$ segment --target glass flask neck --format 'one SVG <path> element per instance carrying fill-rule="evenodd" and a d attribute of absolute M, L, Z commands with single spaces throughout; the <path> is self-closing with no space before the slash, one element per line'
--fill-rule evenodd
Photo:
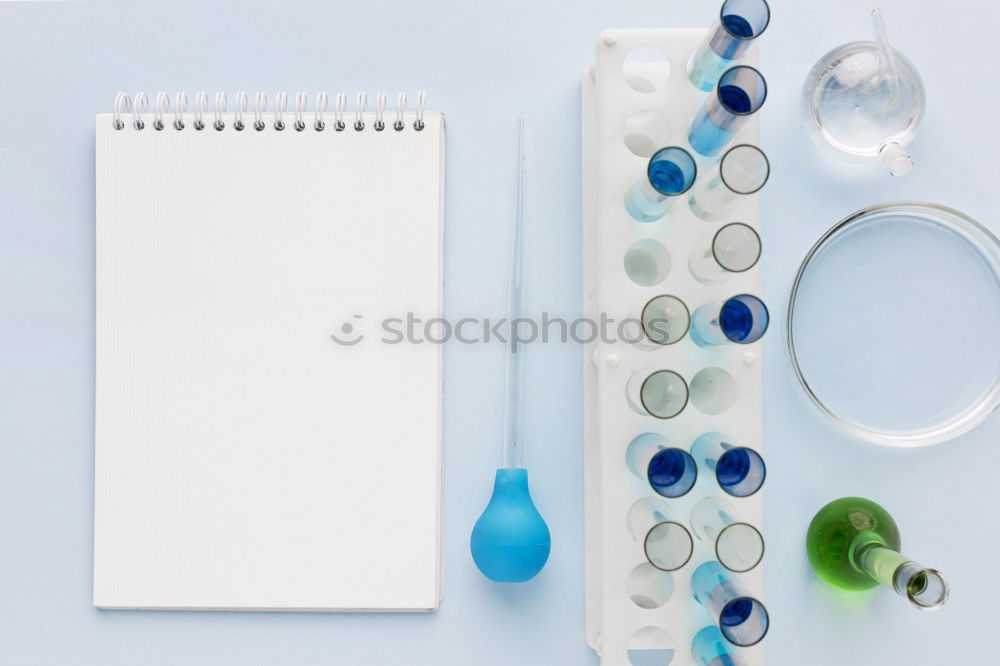
<path fill-rule="evenodd" d="M 849 554 L 851 564 L 860 571 L 909 600 L 913 605 L 922 610 L 935 610 L 944 605 L 948 598 L 949 588 L 948 582 L 940 572 L 922 566 L 889 547 L 885 543 L 875 532 L 863 531 L 856 535 L 851 544 Z"/>

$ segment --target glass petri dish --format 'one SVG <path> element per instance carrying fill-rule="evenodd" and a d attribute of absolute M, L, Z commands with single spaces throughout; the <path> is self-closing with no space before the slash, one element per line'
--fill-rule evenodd
<path fill-rule="evenodd" d="M 848 433 L 877 444 L 899 447 L 925 446 L 949 440 L 981 424 L 1000 404 L 1000 241 L 986 227 L 958 211 L 932 203 L 900 202 L 877 205 L 857 212 L 834 226 L 813 246 L 801 264 L 790 293 L 787 316 L 787 344 L 793 368 L 805 392 L 819 408 Z"/>

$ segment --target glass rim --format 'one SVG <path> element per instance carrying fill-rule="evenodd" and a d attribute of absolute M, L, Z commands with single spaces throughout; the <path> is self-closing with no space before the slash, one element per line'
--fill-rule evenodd
<path fill-rule="evenodd" d="M 762 561 L 766 546 L 765 542 L 761 533 L 755 526 L 749 523 L 741 521 L 737 521 L 727 525 L 720 531 L 715 540 L 714 549 L 717 561 L 726 569 L 735 573 L 743 573 L 751 571 Z M 728 566 L 719 553 L 719 542 L 723 534 L 731 528 L 736 526 L 748 527 L 756 533 L 759 538 L 761 546 L 760 554 L 756 561 L 748 567 L 743 569 L 736 569 Z"/>
<path fill-rule="evenodd" d="M 660 194 L 669 197 L 682 195 L 688 192 L 693 186 L 697 179 L 698 170 L 697 163 L 691 154 L 684 147 L 670 145 L 672 146 L 665 146 L 655 151 L 650 157 L 647 163 L 646 172 L 646 177 L 653 189 Z M 690 184 L 684 190 L 674 193 L 663 192 L 655 187 L 650 176 L 651 169 L 657 155 L 664 151 L 675 150 L 681 151 L 690 162 L 690 165 L 693 172 Z"/>
<path fill-rule="evenodd" d="M 762 489 L 767 477 L 767 467 L 762 455 L 753 448 L 745 446 L 736 446 L 726 450 L 721 454 L 716 462 L 716 480 L 722 490 L 732 497 L 751 497 Z M 718 462 L 729 453 L 736 451 L 747 451 L 753 457 L 760 461 L 762 472 L 760 482 L 753 492 L 745 495 L 738 495 L 730 491 L 728 487 L 722 484 L 718 477 Z"/>
<path fill-rule="evenodd" d="M 671 520 L 657 522 L 648 530 L 643 542 L 643 551 L 647 561 L 651 565 L 659 571 L 671 572 L 676 571 L 686 566 L 693 556 L 694 544 L 690 531 L 682 524 Z M 681 564 L 674 568 L 664 568 L 659 566 L 650 558 L 648 545 L 650 535 L 658 528 L 663 525 L 669 525 L 679 527 L 687 537 L 688 548 L 688 552 L 687 556 Z"/>
<path fill-rule="evenodd" d="M 733 300 L 745 297 L 755 300 L 763 308 L 766 319 L 763 329 L 755 340 L 748 342 L 736 340 L 729 336 L 730 335 L 722 328 L 722 332 L 729 341 L 735 344 L 745 345 L 752 344 L 759 341 L 768 330 L 770 323 L 770 313 L 766 304 L 758 297 L 752 294 L 746 293 L 741 293 L 726 299 L 723 303 L 722 308 L 727 303 Z"/>
<path fill-rule="evenodd" d="M 721 6 L 719 16 L 720 24 L 725 32 L 734 39 L 742 41 L 751 41 L 761 36 L 766 30 L 769 25 L 771 16 L 770 8 L 766 0 L 760 0 L 766 11 L 767 17 L 762 28 L 754 35 L 747 37 L 736 35 L 730 31 L 723 20 L 725 8 L 732 0 L 725 0 Z"/>
<path fill-rule="evenodd" d="M 672 370 L 662 369 L 651 373 L 645 378 L 640 386 L 639 393 L 639 397 L 643 408 L 649 415 L 662 420 L 666 420 L 677 417 L 686 407 L 690 398 L 690 389 L 685 379 L 678 373 Z M 672 374 L 677 377 L 681 382 L 684 388 L 685 398 L 683 403 L 676 413 L 669 416 L 660 416 L 654 413 L 647 405 L 644 396 L 644 388 L 651 378 L 662 373 Z"/>
<path fill-rule="evenodd" d="M 651 298 L 644 306 L 640 314 L 640 325 L 647 340 L 655 344 L 662 346 L 669 346 L 677 343 L 687 336 L 690 329 L 690 323 L 691 317 L 690 310 L 684 301 L 678 297 L 671 294 L 661 294 Z M 684 309 L 687 319 L 687 326 L 683 334 L 676 339 L 670 342 L 662 342 L 652 339 L 646 331 L 645 322 L 645 315 L 646 311 L 654 301 L 661 298 L 670 298 L 676 300 Z M 641 398 L 641 389 L 640 391 L 640 400 Z"/>
<path fill-rule="evenodd" d="M 760 259 L 762 254 L 762 241 L 757 231 L 751 226 L 742 222 L 731 222 L 721 227 L 713 236 L 711 247 L 712 251 L 712 255 L 717 264 L 730 273 L 742 273 L 750 270 L 756 266 Z M 746 269 L 734 270 L 729 268 L 720 261 L 715 250 L 715 244 L 720 233 L 724 230 L 734 226 L 741 226 L 750 230 L 756 238 L 758 246 L 757 252 L 753 262 Z M 720 170 L 720 178 L 721 176 L 721 168 Z"/>
<path fill-rule="evenodd" d="M 739 195 L 749 195 L 757 193 L 765 186 L 769 179 L 770 173 L 770 165 L 769 160 L 765 152 L 759 147 L 752 144 L 743 143 L 731 147 L 725 152 L 719 162 L 719 173 L 722 183 L 732 192 Z M 741 148 L 749 148 L 757 151 L 763 157 L 766 168 L 766 172 L 763 180 L 757 188 L 748 191 L 734 189 L 725 179 L 723 168 L 723 164 L 727 156 L 734 151 Z"/>
<path fill-rule="evenodd" d="M 755 606 L 759 607 L 763 613 L 765 623 L 764 630 L 761 634 L 755 641 L 747 643 L 737 643 L 722 626 L 720 618 L 719 624 L 720 631 L 729 642 L 739 647 L 750 647 L 759 643 L 767 635 L 770 625 L 769 618 L 769 614 L 765 605 L 758 599 L 754 597 L 746 595 L 741 595 L 728 600 L 723 606 L 723 610 L 730 605 L 739 601 L 749 601 Z"/>
<path fill-rule="evenodd" d="M 651 457 L 646 467 L 646 479 L 653 491 L 661 498 L 673 499 L 677 499 L 686 495 L 692 491 L 697 482 L 699 474 L 697 462 L 689 452 L 679 447 L 669 446 L 655 452 Z M 690 463 L 694 478 L 688 486 L 684 490 L 684 492 L 674 495 L 664 495 L 649 479 L 650 474 L 649 470 L 658 456 L 665 451 L 679 451 L 685 459 L 685 463 Z"/>
<path fill-rule="evenodd" d="M 758 69 L 749 65 L 737 65 L 728 69 L 720 76 L 715 90 L 717 100 L 722 107 L 729 113 L 735 116 L 749 116 L 754 114 L 762 107 L 766 100 L 768 95 L 768 88 L 766 80 Z M 763 85 L 763 95 L 759 102 L 754 109 L 744 112 L 738 112 L 731 109 L 723 102 L 721 95 L 721 85 L 725 77 L 732 72 L 739 69 L 751 70 Z"/>

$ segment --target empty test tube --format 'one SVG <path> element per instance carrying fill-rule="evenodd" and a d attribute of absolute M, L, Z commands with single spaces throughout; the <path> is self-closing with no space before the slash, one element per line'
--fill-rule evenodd
<path fill-rule="evenodd" d="M 770 11 L 766 0 L 726 0 L 722 5 L 718 21 L 709 30 L 705 39 L 689 60 L 688 67 L 689 78 L 696 87 L 706 92 L 712 90 L 716 85 L 720 76 L 741 59 L 757 37 L 761 35 L 768 26 L 770 18 Z"/>
<path fill-rule="evenodd" d="M 691 528 L 697 538 L 713 547 L 718 561 L 726 568 L 732 571 L 741 573 L 751 570 L 759 564 L 764 554 L 764 540 L 759 530 L 749 523 L 740 520 L 733 506 L 721 498 L 707 497 L 699 501 L 691 511 Z"/>
<path fill-rule="evenodd" d="M 693 189 L 689 199 L 690 208 L 695 214 L 704 219 L 713 220 L 730 210 L 741 198 L 758 192 L 766 183 L 769 177 L 769 160 L 760 148 L 747 144 L 741 144 L 728 149 L 721 159 L 698 183 Z"/>
<path fill-rule="evenodd" d="M 644 552 L 649 563 L 658 569 L 665 571 L 674 571 L 681 568 L 690 560 L 693 550 L 693 541 L 689 531 L 679 522 L 672 518 L 672 510 L 664 500 L 650 497 L 642 499 L 633 504 L 627 515 L 627 526 L 634 539 L 643 543 Z"/>
<path fill-rule="evenodd" d="M 649 160 L 645 174 L 637 179 L 626 193 L 624 198 L 625 206 L 631 216 L 642 222 L 653 222 L 661 218 L 667 211 L 671 198 L 686 193 L 695 182 L 697 171 L 695 161 L 688 151 L 679 147 L 667 147 L 659 150 Z"/>
<path fill-rule="evenodd" d="M 729 344 L 750 344 L 760 339 L 767 330 L 769 322 L 769 314 L 766 306 L 758 297 L 748 294 L 741 294 L 723 301 L 710 303 L 697 308 L 693 314 L 690 329 L 692 340 L 700 346 L 708 348 L 723 346 Z"/>
<path fill-rule="evenodd" d="M 764 605 L 757 599 L 747 593 L 739 583 L 735 581 L 719 562 L 712 560 L 700 565 L 692 575 L 691 586 L 695 599 L 705 607 L 716 622 L 721 633 L 730 643 L 742 647 L 752 646 L 760 642 L 767 633 L 769 622 L 768 614 Z"/>
<path fill-rule="evenodd" d="M 655 349 L 678 342 L 687 334 L 690 322 L 690 313 L 684 302 L 673 295 L 659 295 L 649 300 L 639 309 L 629 314 L 628 326 L 624 328 L 628 341 L 643 349 Z"/>
<path fill-rule="evenodd" d="M 764 77 L 753 67 L 739 65 L 728 70 L 719 78 L 715 94 L 710 95 L 704 106 L 697 112 L 691 122 L 688 132 L 688 142 L 695 151 L 702 155 L 711 157 L 719 153 L 733 138 L 735 134 L 746 122 L 748 118 L 759 110 L 767 97 L 767 86 Z"/>
<path fill-rule="evenodd" d="M 736 222 L 726 225 L 694 247 L 689 257 L 689 267 L 694 277 L 705 285 L 719 282 L 734 273 L 745 272 L 757 264 L 761 254 L 761 240 L 756 231 L 748 225 Z"/>
<path fill-rule="evenodd" d="M 721 489 L 731 496 L 746 497 L 752 495 L 762 487 L 766 477 L 766 466 L 761 455 L 751 448 L 730 443 L 723 434 L 716 432 L 708 432 L 698 437 L 691 446 L 692 457 L 699 463 L 704 465 L 714 473 Z"/>
<path fill-rule="evenodd" d="M 716 626 L 706 626 L 697 632 L 692 642 L 692 654 L 698 666 L 747 666 L 747 662 L 724 637 Z"/>
<path fill-rule="evenodd" d="M 626 461 L 633 475 L 648 482 L 654 491 L 663 497 L 674 498 L 681 497 L 689 492 L 697 480 L 697 465 L 693 457 L 685 450 L 671 446 L 661 435 L 653 433 L 644 433 L 633 439 L 626 450 Z"/>
<path fill-rule="evenodd" d="M 662 419 L 672 418 L 681 413 L 688 401 L 688 385 L 678 373 L 668 370 L 641 369 L 633 373 L 626 384 L 626 398 L 631 408 L 638 413 Z"/>

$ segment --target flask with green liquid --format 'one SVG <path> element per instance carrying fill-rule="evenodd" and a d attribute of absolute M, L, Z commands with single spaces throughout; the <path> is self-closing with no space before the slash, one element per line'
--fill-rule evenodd
<path fill-rule="evenodd" d="M 845 497 L 831 502 L 822 508 L 813 519 L 808 529 L 806 543 L 808 558 L 813 569 L 823 580 L 835 587 L 846 590 L 863 590 L 885 585 L 907 599 L 920 610 L 934 610 L 942 606 L 948 598 L 949 586 L 941 572 L 924 567 L 900 554 L 900 536 L 896 523 L 887 511 L 875 502 L 860 497 Z"/>

